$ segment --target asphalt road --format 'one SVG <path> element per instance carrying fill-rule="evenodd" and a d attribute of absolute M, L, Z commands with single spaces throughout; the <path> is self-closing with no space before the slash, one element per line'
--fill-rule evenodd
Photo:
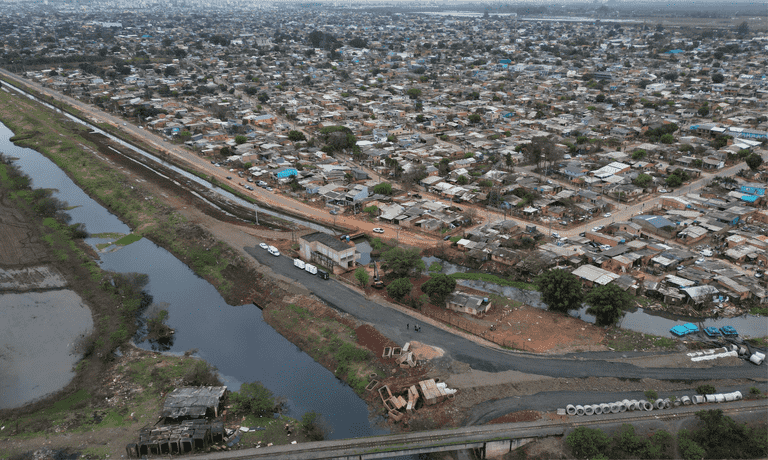
<path fill-rule="evenodd" d="M 691 380 L 747 378 L 768 379 L 768 369 L 766 365 L 756 366 L 745 362 L 739 367 L 723 367 L 683 369 L 663 368 L 646 368 L 624 363 L 610 362 L 595 358 L 594 354 L 572 354 L 567 358 L 546 357 L 483 346 L 445 329 L 430 325 L 422 321 L 419 313 L 415 310 L 411 314 L 368 300 L 364 295 L 333 279 L 323 280 L 293 266 L 293 259 L 282 255 L 276 258 L 257 246 L 245 248 L 259 263 L 270 267 L 275 273 L 291 279 L 304 286 L 329 305 L 362 321 L 373 325 L 384 335 L 399 344 L 414 340 L 442 348 L 450 358 L 467 364 L 473 369 L 489 372 L 498 372 L 512 370 L 527 373 L 561 378 L 606 377 L 670 380 Z M 421 324 L 421 332 L 415 332 L 412 327 L 406 330 L 406 324 Z"/>

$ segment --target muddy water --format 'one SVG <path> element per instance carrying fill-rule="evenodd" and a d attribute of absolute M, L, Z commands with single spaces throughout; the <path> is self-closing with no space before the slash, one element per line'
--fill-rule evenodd
<path fill-rule="evenodd" d="M 299 417 L 308 411 L 319 412 L 332 430 L 328 439 L 339 439 L 388 433 L 387 429 L 378 426 L 379 420 L 370 420 L 367 405 L 345 384 L 265 323 L 259 309 L 253 305 L 229 306 L 212 285 L 200 278 L 170 253 L 147 240 L 143 239 L 115 251 L 101 254 L 101 268 L 121 272 L 139 272 L 149 275 L 147 290 L 155 302 L 168 304 L 170 327 L 177 330 L 172 342 L 164 345 L 174 354 L 197 348 L 197 354 L 218 368 L 226 384 L 235 391 L 242 382 L 260 381 L 277 396 L 286 399 L 288 415 Z M 21 353 L 10 372 L 0 369 L 2 393 L 19 405 L 62 387 L 72 378 L 71 367 L 80 358 L 65 346 L 84 330 L 91 327 L 90 311 L 82 306 L 63 308 L 58 297 L 32 295 L 27 304 L 5 293 L 0 300 L 10 305 L 21 305 L 7 321 L 0 317 L 0 333 L 6 341 L 1 343 L 0 357 L 27 348 L 35 352 L 38 343 L 58 347 L 61 356 L 49 353 Z M 19 159 L 15 162 L 33 180 L 33 187 L 56 188 L 54 196 L 76 207 L 70 211 L 74 222 L 83 222 L 90 233 L 118 232 L 127 234 L 131 230 L 84 193 L 52 162 L 37 152 L 19 148 L 7 141 L 12 132 L 0 123 L 0 151 Z M 36 373 L 29 373 L 17 378 L 15 369 L 50 369 L 58 378 Z M 6 334 L 5 326 L 24 333 Z M 94 246 L 103 239 L 94 238 L 87 241 Z M 143 348 L 152 348 L 150 343 L 140 343 Z M 76 312 L 87 313 L 86 317 L 77 316 Z"/>
<path fill-rule="evenodd" d="M 638 308 L 632 311 L 625 312 L 620 322 L 622 328 L 639 332 L 661 336 L 673 337 L 670 330 L 673 326 L 686 322 L 697 323 L 701 328 L 711 326 L 720 328 L 726 325 L 734 326 L 741 336 L 758 337 L 764 337 L 768 328 L 768 318 L 754 315 L 747 315 L 731 318 L 709 318 L 705 319 L 669 314 Z M 457 284 L 489 293 L 494 293 L 539 308 L 546 309 L 547 305 L 541 301 L 541 293 L 480 281 L 458 280 Z M 428 268 L 433 261 L 439 263 L 444 267 L 442 272 L 447 274 L 469 271 L 466 267 L 451 264 L 434 257 L 423 258 Z M 586 313 L 587 305 L 570 314 L 591 323 L 595 323 L 595 317 Z"/>
<path fill-rule="evenodd" d="M 0 408 L 18 407 L 66 386 L 74 376 L 73 367 L 81 357 L 75 350 L 76 339 L 91 332 L 93 324 L 90 310 L 76 293 L 70 290 L 53 290 L 45 292 L 7 293 L 0 295 Z"/>

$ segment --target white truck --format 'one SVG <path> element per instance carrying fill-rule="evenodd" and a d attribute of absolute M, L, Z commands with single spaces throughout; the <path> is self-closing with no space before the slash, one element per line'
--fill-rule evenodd
<path fill-rule="evenodd" d="M 312 265 L 313 264 L 306 263 L 304 268 L 306 272 L 307 272 L 313 275 L 316 275 L 318 271 L 316 266 Z"/>
<path fill-rule="evenodd" d="M 301 260 L 297 258 L 295 258 L 294 261 L 294 266 L 302 270 L 305 269 L 306 263 Z"/>

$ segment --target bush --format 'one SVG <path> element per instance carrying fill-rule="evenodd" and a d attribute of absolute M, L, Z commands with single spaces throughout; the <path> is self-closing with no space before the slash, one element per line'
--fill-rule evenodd
<path fill-rule="evenodd" d="M 313 410 L 303 415 L 300 422 L 300 432 L 310 441 L 321 441 L 325 439 L 326 429 L 319 414 L 315 413 Z"/>
<path fill-rule="evenodd" d="M 575 456 L 579 458 L 593 458 L 599 455 L 603 455 L 609 444 L 609 439 L 600 429 L 593 429 L 581 426 L 568 435 L 566 439 L 566 443 L 570 448 Z"/>
<path fill-rule="evenodd" d="M 185 385 L 192 386 L 221 386 L 222 384 L 218 377 L 217 368 L 206 362 L 198 359 L 190 368 L 184 376 L 183 379 Z"/>
<path fill-rule="evenodd" d="M 714 386 L 710 385 L 701 385 L 696 388 L 696 392 L 700 395 L 703 395 L 712 394 L 716 393 L 716 389 Z"/>
<path fill-rule="evenodd" d="M 408 278 L 398 278 L 388 285 L 386 289 L 389 296 L 398 301 L 402 300 L 403 298 L 411 292 L 413 286 Z"/>
<path fill-rule="evenodd" d="M 233 392 L 230 396 L 231 408 L 234 413 L 243 414 L 251 414 L 260 417 L 267 417 L 277 412 L 276 407 L 276 402 L 271 391 L 266 388 L 259 382 L 253 382 L 251 383 L 243 383 L 238 392 Z"/>
<path fill-rule="evenodd" d="M 650 400 L 656 401 L 654 400 L 658 399 L 658 395 L 657 391 L 653 390 L 646 390 L 644 393 L 645 396 L 647 400 L 652 401 Z"/>

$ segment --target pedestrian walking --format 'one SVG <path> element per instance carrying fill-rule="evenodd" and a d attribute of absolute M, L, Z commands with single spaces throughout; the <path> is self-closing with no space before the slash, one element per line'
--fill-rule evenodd
<path fill-rule="evenodd" d="M 407 331 L 409 328 L 409 323 L 407 323 L 407 326 L 406 324 L 407 327 Z"/>

